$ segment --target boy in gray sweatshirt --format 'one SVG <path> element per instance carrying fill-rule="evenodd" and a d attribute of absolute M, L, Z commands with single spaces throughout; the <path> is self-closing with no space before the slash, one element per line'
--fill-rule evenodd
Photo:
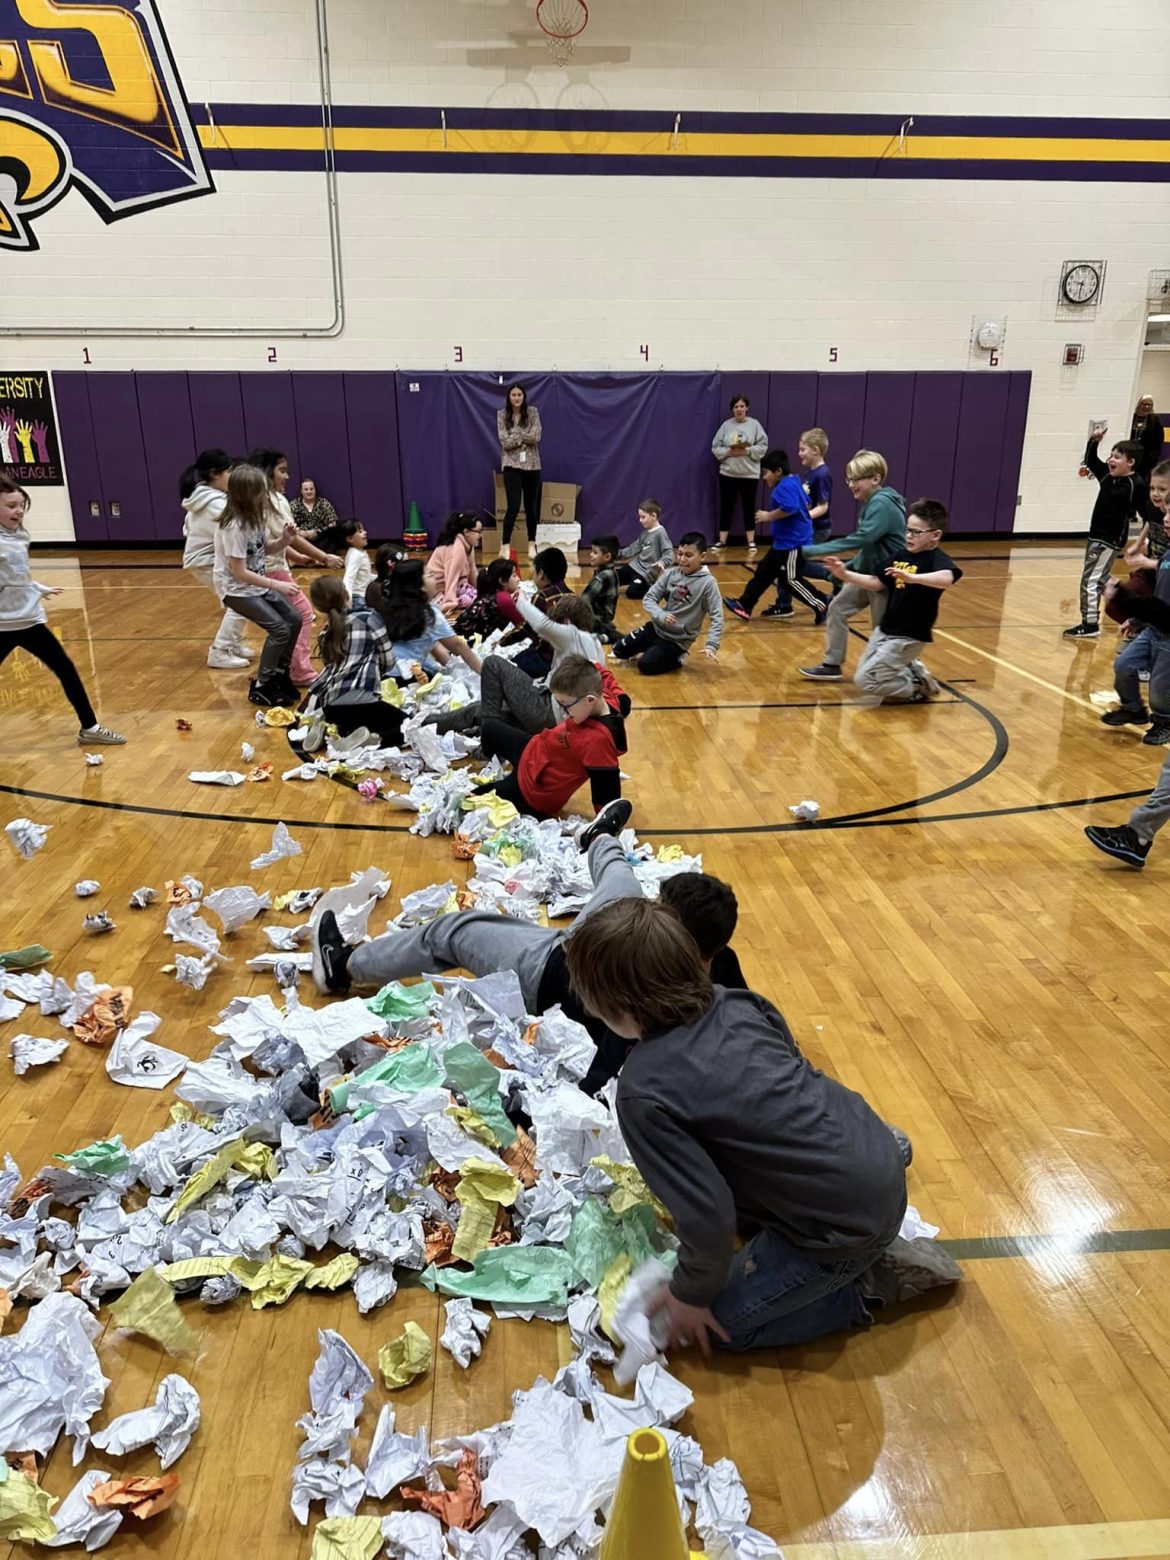
<path fill-rule="evenodd" d="M 676 1270 L 646 1306 L 664 1321 L 668 1344 L 696 1343 L 707 1353 L 713 1337 L 732 1350 L 785 1346 L 871 1322 L 871 1311 L 958 1281 L 961 1271 L 937 1242 L 898 1235 L 906 1207 L 905 1171 L 896 1138 L 862 1098 L 805 1061 L 780 1013 L 758 994 L 713 986 L 697 955 L 697 946 L 668 905 L 629 898 L 596 910 L 565 945 L 569 977 L 585 1008 L 634 1045 L 620 1075 L 616 1097 L 617 1116 L 634 1164 L 671 1215 L 681 1245 Z M 745 1224 L 759 1230 L 736 1252 L 737 1229 Z"/>
<path fill-rule="evenodd" d="M 661 506 L 653 499 L 645 499 L 639 504 L 638 515 L 641 532 L 637 539 L 620 550 L 617 571 L 619 583 L 627 588 L 627 598 L 633 600 L 642 599 L 651 586 L 671 562 L 673 550 L 669 536 L 660 522 Z"/>
<path fill-rule="evenodd" d="M 704 653 L 709 659 L 716 660 L 723 631 L 723 606 L 718 584 L 705 565 L 707 542 L 700 532 L 687 532 L 681 539 L 676 552 L 677 563 L 665 570 L 643 598 L 651 621 L 612 645 L 614 657 L 623 660 L 634 659 L 642 675 L 658 675 L 676 669 L 699 634 L 706 616 L 710 615 L 710 627 Z"/>

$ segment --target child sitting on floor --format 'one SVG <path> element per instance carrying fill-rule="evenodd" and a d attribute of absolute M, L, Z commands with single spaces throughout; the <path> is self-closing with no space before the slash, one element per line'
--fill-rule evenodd
<path fill-rule="evenodd" d="M 586 1008 L 635 1045 L 621 1072 L 615 1101 L 620 1128 L 635 1165 L 671 1216 L 681 1246 L 674 1274 L 647 1303 L 648 1314 L 665 1313 L 669 1345 L 693 1342 L 709 1353 L 712 1335 L 733 1351 L 796 1344 L 872 1321 L 871 1308 L 897 1303 L 961 1278 L 959 1267 L 936 1241 L 899 1237 L 907 1199 L 902 1153 L 890 1130 L 859 1095 L 821 1073 L 802 1057 L 780 1013 L 760 995 L 713 987 L 694 941 L 669 906 L 624 898 L 596 910 L 565 945 L 570 979 Z M 737 1253 L 734 1246 L 740 1221 L 760 1229 Z"/>
<path fill-rule="evenodd" d="M 523 627 L 523 622 L 516 608 L 521 582 L 518 568 L 510 558 L 500 556 L 477 574 L 477 599 L 457 617 L 453 625 L 455 632 L 466 638 L 478 637 L 484 640 L 499 629 Z"/>
<path fill-rule="evenodd" d="M 548 613 L 553 602 L 572 593 L 566 583 L 568 561 L 562 549 L 551 547 L 538 551 L 533 560 L 533 579 L 537 588 L 532 604 L 538 611 Z M 553 657 L 551 647 L 541 641 L 531 629 L 525 626 L 508 635 L 502 643 L 508 645 L 527 639 L 530 645 L 516 659 L 516 664 L 533 678 L 545 676 L 551 667 Z"/>
<path fill-rule="evenodd" d="M 596 633 L 606 643 L 612 643 L 618 636 L 614 623 L 614 617 L 620 590 L 620 583 L 615 563 L 619 553 L 619 545 L 615 536 L 596 536 L 590 544 L 590 563 L 594 572 L 580 593 L 593 610 L 596 621 Z"/>
<path fill-rule="evenodd" d="M 620 549 L 617 574 L 620 585 L 627 587 L 627 598 L 631 600 L 641 599 L 672 561 L 673 551 L 669 536 L 660 522 L 661 506 L 656 500 L 649 498 L 641 502 L 638 509 L 638 520 L 643 532 L 634 542 Z"/>
<path fill-rule="evenodd" d="M 678 543 L 677 563 L 666 570 L 644 597 L 644 605 L 652 621 L 617 641 L 613 648 L 614 656 L 621 660 L 635 659 L 642 675 L 654 676 L 677 669 L 699 633 L 708 613 L 711 621 L 704 653 L 709 659 L 716 660 L 723 631 L 723 607 L 718 585 L 705 564 L 707 542 L 700 532 L 687 532 Z"/>

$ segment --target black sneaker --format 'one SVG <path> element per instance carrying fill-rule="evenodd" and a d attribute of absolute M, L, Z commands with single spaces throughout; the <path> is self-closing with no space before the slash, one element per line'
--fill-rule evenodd
<path fill-rule="evenodd" d="M 248 699 L 250 703 L 263 707 L 274 707 L 280 705 L 283 701 L 279 685 L 270 680 L 262 683 L 253 678 L 249 684 Z"/>
<path fill-rule="evenodd" d="M 956 1284 L 962 1277 L 962 1270 L 936 1240 L 921 1237 L 911 1241 L 898 1236 L 883 1253 L 873 1267 L 861 1275 L 857 1282 L 863 1296 L 885 1306 L 912 1300 L 933 1289 Z"/>
<path fill-rule="evenodd" d="M 1150 717 L 1144 706 L 1133 709 L 1123 706 L 1107 712 L 1101 717 L 1101 723 L 1111 727 L 1121 727 L 1129 725 L 1144 725 L 1149 723 Z"/>
<path fill-rule="evenodd" d="M 751 611 L 743 606 L 742 602 L 737 598 L 729 598 L 723 597 L 724 604 L 731 613 L 742 620 L 749 621 L 751 617 Z"/>
<path fill-rule="evenodd" d="M 895 1139 L 899 1149 L 904 1167 L 909 1168 L 913 1160 L 913 1145 L 908 1135 L 901 1129 L 887 1122 L 885 1124 Z"/>
<path fill-rule="evenodd" d="M 1170 744 L 1170 718 L 1162 717 L 1154 717 L 1150 726 L 1142 739 L 1144 745 L 1156 746 Z"/>
<path fill-rule="evenodd" d="M 811 680 L 826 681 L 838 681 L 843 680 L 843 671 L 841 666 L 828 663 L 821 663 L 815 666 L 799 668 L 800 675 Z"/>
<path fill-rule="evenodd" d="M 770 619 L 791 619 L 795 617 L 795 611 L 792 607 L 784 608 L 778 602 L 761 614 L 763 618 Z"/>
<path fill-rule="evenodd" d="M 604 805 L 597 813 L 594 819 L 582 827 L 575 838 L 579 850 L 585 852 L 596 838 L 606 835 L 617 838 L 626 826 L 633 811 L 633 805 L 628 799 L 618 798 Z"/>
<path fill-rule="evenodd" d="M 1082 622 L 1064 631 L 1062 637 L 1075 640 L 1099 637 L 1099 625 Z"/>
<path fill-rule="evenodd" d="M 1088 826 L 1084 831 L 1086 837 L 1097 849 L 1138 869 L 1143 868 L 1153 842 L 1142 842 L 1129 824 L 1116 827 Z"/>
<path fill-rule="evenodd" d="M 326 910 L 312 929 L 311 937 L 313 977 L 318 990 L 323 994 L 347 992 L 350 986 L 348 971 L 351 950 L 342 937 L 333 911 Z"/>

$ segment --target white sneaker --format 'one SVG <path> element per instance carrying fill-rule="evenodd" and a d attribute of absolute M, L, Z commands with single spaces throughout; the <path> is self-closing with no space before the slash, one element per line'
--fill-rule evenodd
<path fill-rule="evenodd" d="M 249 667 L 249 659 L 231 652 L 212 646 L 209 650 L 207 658 L 207 666 L 212 669 L 232 669 L 237 670 Z"/>

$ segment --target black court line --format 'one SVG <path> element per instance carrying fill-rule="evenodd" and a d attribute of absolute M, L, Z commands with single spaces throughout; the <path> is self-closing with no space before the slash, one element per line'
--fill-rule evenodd
<path fill-rule="evenodd" d="M 1090 1235 L 1049 1235 L 997 1236 L 980 1238 L 941 1240 L 937 1243 L 956 1260 L 1004 1259 L 1026 1257 L 1043 1257 L 1064 1258 L 1086 1255 L 1170 1249 L 1170 1229 L 1144 1229 L 1131 1231 L 1108 1231 Z"/>

